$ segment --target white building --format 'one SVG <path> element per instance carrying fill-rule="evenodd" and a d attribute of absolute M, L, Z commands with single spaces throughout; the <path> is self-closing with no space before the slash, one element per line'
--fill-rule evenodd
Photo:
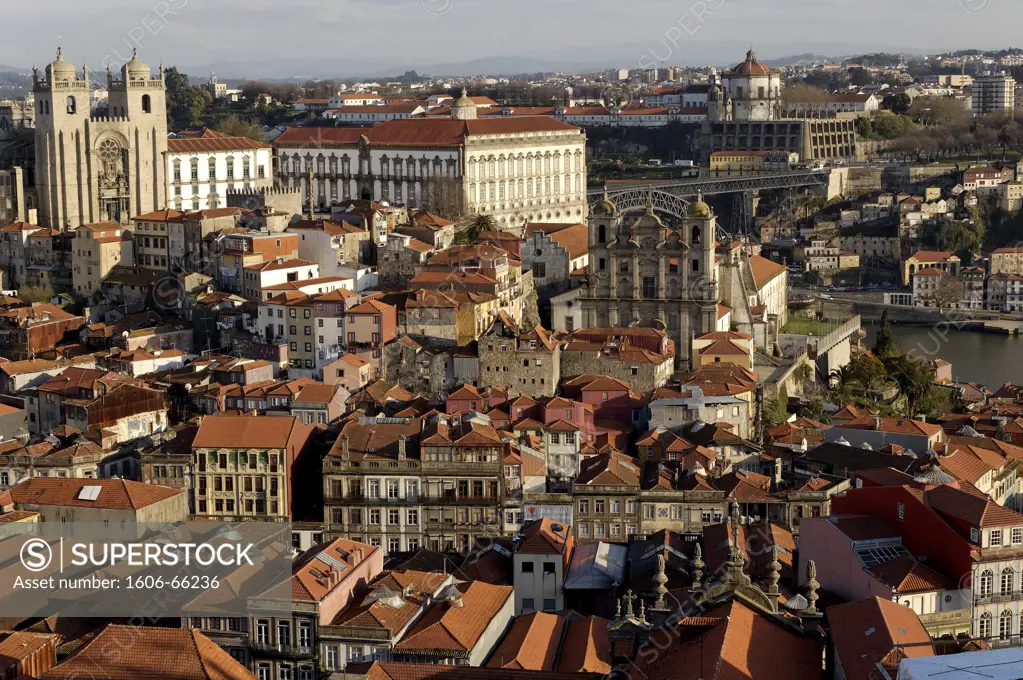
<path fill-rule="evenodd" d="M 1011 75 L 1000 73 L 994 74 L 990 73 L 974 79 L 972 86 L 972 110 L 975 116 L 980 116 L 997 113 L 1012 113 L 1015 107 L 1015 91 L 1016 81 Z"/>
<path fill-rule="evenodd" d="M 420 208 L 440 208 L 445 203 L 457 203 L 463 213 L 492 214 L 501 226 L 519 226 L 528 221 L 578 223 L 587 217 L 585 147 L 585 136 L 581 129 L 547 116 L 534 116 L 476 119 L 477 105 L 463 95 L 452 107 L 453 118 L 392 120 L 367 128 L 291 128 L 276 140 L 278 180 L 285 186 L 299 188 L 308 197 L 308 171 L 314 170 L 313 203 L 320 208 L 355 198 L 392 202 Z"/>
<path fill-rule="evenodd" d="M 513 577 L 516 615 L 538 611 L 556 613 L 564 610 L 564 597 L 563 586 L 574 543 L 570 527 L 555 522 L 547 517 L 527 524 L 520 534 L 521 540 L 517 541 L 513 558 Z"/>
<path fill-rule="evenodd" d="M 272 286 L 285 283 L 294 283 L 306 280 L 316 279 L 320 277 L 318 264 L 311 261 L 299 259 L 279 260 L 246 266 L 244 270 L 243 291 L 244 296 L 250 300 L 257 301 L 264 299 L 263 291 Z"/>
<path fill-rule="evenodd" d="M 227 192 L 238 189 L 269 188 L 273 186 L 272 171 L 272 146 L 243 137 L 230 137 L 207 129 L 200 136 L 169 139 L 166 157 L 166 172 L 167 180 L 166 205 L 177 210 L 201 210 L 226 206 Z"/>
<path fill-rule="evenodd" d="M 383 99 L 376 93 L 349 93 L 337 92 L 328 98 L 328 109 L 337 109 L 346 106 L 367 106 L 383 104 Z"/>

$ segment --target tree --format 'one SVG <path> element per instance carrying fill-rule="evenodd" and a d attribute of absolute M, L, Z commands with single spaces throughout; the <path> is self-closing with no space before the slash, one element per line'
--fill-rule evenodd
<path fill-rule="evenodd" d="M 965 294 L 965 287 L 961 280 L 950 275 L 945 275 L 940 279 L 934 292 L 933 298 L 936 305 L 940 310 L 958 303 L 962 300 Z"/>
<path fill-rule="evenodd" d="M 849 76 L 851 84 L 857 87 L 860 87 L 871 84 L 874 80 L 872 74 L 864 68 L 854 68 L 849 70 Z"/>
<path fill-rule="evenodd" d="M 769 417 L 772 425 L 778 425 L 787 422 L 789 417 L 788 406 L 788 395 L 785 386 L 779 387 L 778 396 L 771 413 Z"/>
<path fill-rule="evenodd" d="M 18 288 L 18 298 L 26 302 L 33 303 L 44 303 L 48 302 L 54 297 L 55 293 L 52 289 L 32 286 Z"/>
<path fill-rule="evenodd" d="M 896 94 L 888 94 L 882 101 L 881 106 L 886 109 L 897 115 L 906 115 L 912 104 L 912 99 L 907 93 L 900 93 Z"/>
<path fill-rule="evenodd" d="M 469 245 L 476 244 L 481 233 L 492 231 L 497 231 L 499 228 L 495 218 L 491 215 L 475 214 L 465 222 L 465 226 L 456 233 L 456 242 L 465 245 Z"/>
<path fill-rule="evenodd" d="M 177 68 L 173 66 L 165 70 L 166 97 L 169 121 L 172 129 L 179 131 L 191 127 L 201 125 L 204 114 L 212 103 L 212 97 L 206 89 L 190 85 L 187 75 L 180 73 Z"/>
<path fill-rule="evenodd" d="M 231 114 L 225 118 L 217 125 L 216 130 L 221 133 L 233 137 L 242 137 L 265 143 L 266 138 L 262 128 L 259 124 L 252 121 L 240 119 L 237 115 Z"/>
<path fill-rule="evenodd" d="M 911 104 L 908 114 L 912 119 L 926 126 L 944 125 L 959 122 L 965 120 L 966 112 L 962 104 L 956 99 L 948 97 L 919 97 Z"/>
<path fill-rule="evenodd" d="M 857 119 L 856 127 L 857 135 L 864 139 L 872 139 L 875 133 L 870 118 L 866 117 L 861 117 Z"/>
<path fill-rule="evenodd" d="M 883 362 L 874 356 L 862 354 L 851 361 L 847 367 L 848 379 L 857 382 L 865 389 L 871 389 L 887 378 L 887 372 Z"/>
<path fill-rule="evenodd" d="M 782 91 L 782 97 L 784 104 L 791 106 L 822 106 L 833 100 L 833 97 L 827 92 L 817 87 L 807 84 L 795 84 L 785 87 Z"/>
<path fill-rule="evenodd" d="M 894 338 L 888 316 L 888 310 L 882 312 L 881 324 L 872 353 L 878 358 L 883 361 L 890 357 L 900 355 L 900 350 Z"/>
<path fill-rule="evenodd" d="M 998 133 L 998 140 L 999 144 L 1002 148 L 1002 158 L 1005 158 L 1007 148 L 1013 141 L 1015 135 L 1012 126 L 1005 124 L 1000 129 Z"/>

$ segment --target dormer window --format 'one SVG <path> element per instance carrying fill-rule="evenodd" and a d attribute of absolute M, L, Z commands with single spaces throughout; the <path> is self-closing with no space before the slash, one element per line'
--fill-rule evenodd
<path fill-rule="evenodd" d="M 974 528 L 970 528 L 970 540 L 975 543 L 979 541 L 979 534 L 978 529 Z"/>

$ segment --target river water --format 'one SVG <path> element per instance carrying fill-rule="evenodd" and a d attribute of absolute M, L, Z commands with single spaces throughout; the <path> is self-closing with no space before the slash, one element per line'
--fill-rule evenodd
<path fill-rule="evenodd" d="M 951 328 L 946 331 L 939 327 L 893 326 L 893 333 L 901 348 L 918 357 L 930 359 L 939 358 L 951 363 L 953 376 L 956 380 L 982 383 L 993 391 L 1005 383 L 1023 384 L 1023 337 L 955 330 Z M 879 322 L 864 322 L 866 348 L 873 348 Z"/>

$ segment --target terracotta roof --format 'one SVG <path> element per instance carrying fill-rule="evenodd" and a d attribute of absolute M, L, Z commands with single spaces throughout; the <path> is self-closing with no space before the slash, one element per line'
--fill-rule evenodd
<path fill-rule="evenodd" d="M 449 574 L 402 569 L 382 573 L 365 589 L 357 601 L 337 614 L 330 625 L 374 629 L 388 629 L 395 635 L 419 615 L 428 602 L 427 597 L 432 595 L 450 578 Z M 395 607 L 369 595 L 386 595 L 380 588 L 386 588 L 402 600 L 402 606 Z"/>
<path fill-rule="evenodd" d="M 193 448 L 267 449 L 272 448 L 285 449 L 293 440 L 306 432 L 307 428 L 295 417 L 263 416 L 254 416 L 250 415 L 236 416 L 212 415 L 203 418 L 193 444 Z"/>
<path fill-rule="evenodd" d="M 785 266 L 762 257 L 758 255 L 754 255 L 749 258 L 749 262 L 755 284 L 758 290 L 762 289 L 769 282 L 786 271 Z"/>
<path fill-rule="evenodd" d="M 117 625 L 111 624 L 102 630 L 75 654 L 42 675 L 43 680 L 73 680 L 92 677 L 99 671 L 106 680 L 134 680 L 172 677 L 176 680 L 255 680 L 255 676 L 227 652 L 197 630 Z M 119 653 L 111 654 L 111 649 L 118 649 Z"/>
<path fill-rule="evenodd" d="M 216 136 L 212 137 L 175 139 L 167 139 L 168 153 L 175 154 L 205 153 L 223 151 L 240 151 L 272 148 L 268 144 L 243 137 Z"/>
<path fill-rule="evenodd" d="M 354 570 L 379 549 L 370 545 L 338 537 L 332 541 L 315 546 L 300 555 L 292 565 L 291 594 L 294 601 L 312 601 L 319 602 L 345 580 L 355 574 Z M 337 582 L 331 583 L 331 572 L 337 572 Z M 361 573 L 357 578 L 361 581 L 362 577 Z M 359 585 L 355 583 L 352 587 Z"/>
<path fill-rule="evenodd" d="M 950 590 L 956 588 L 956 582 L 952 579 L 921 563 L 911 556 L 905 556 L 893 559 L 869 569 L 873 574 L 883 582 L 891 586 L 894 592 L 898 594 L 907 594 L 921 592 L 929 592 L 939 590 Z"/>
<path fill-rule="evenodd" d="M 641 481 L 641 470 L 638 462 L 633 458 L 617 453 L 611 453 L 590 457 L 581 462 L 580 471 L 575 483 L 579 485 L 616 485 L 639 486 Z"/>
<path fill-rule="evenodd" d="M 540 612 L 532 612 L 518 617 L 514 620 L 499 647 L 494 651 L 486 665 L 489 668 L 506 668 L 537 671 L 546 670 L 553 670 L 566 621 L 562 616 Z"/>
<path fill-rule="evenodd" d="M 588 226 L 584 224 L 559 224 L 537 223 L 526 223 L 524 233 L 527 237 L 536 232 L 542 232 L 567 251 L 570 258 L 575 259 L 587 254 L 589 245 L 589 235 Z"/>
<path fill-rule="evenodd" d="M 578 674 L 544 672 L 451 665 L 443 665 L 420 663 L 373 662 L 366 674 L 365 680 L 582 680 Z"/>
<path fill-rule="evenodd" d="M 563 554 L 566 548 L 570 549 L 572 544 L 570 540 L 570 530 L 565 524 L 557 524 L 548 518 L 544 518 L 527 523 L 521 531 L 522 541 L 515 552 L 522 554 L 539 554 L 543 555 L 556 554 Z M 561 527 L 561 532 L 554 530 L 555 526 Z"/>
<path fill-rule="evenodd" d="M 560 656 L 556 669 L 559 672 L 582 673 L 597 673 L 606 677 L 611 671 L 610 645 L 607 620 L 595 615 L 583 618 L 569 621 L 565 633 Z"/>
<path fill-rule="evenodd" d="M 910 259 L 914 259 L 920 262 L 942 262 L 950 260 L 951 255 L 949 252 L 941 251 L 917 251 L 912 255 Z"/>
<path fill-rule="evenodd" d="M 452 602 L 441 601 L 434 604 L 394 648 L 397 653 L 412 653 L 423 650 L 435 651 L 442 650 L 448 653 L 467 654 L 476 646 L 490 622 L 502 609 L 514 592 L 512 587 L 492 585 L 478 581 L 470 581 L 456 587 L 461 597 Z"/>
<path fill-rule="evenodd" d="M 63 506 L 120 510 L 137 510 L 182 494 L 184 490 L 121 479 L 89 479 L 42 477 L 31 477 L 10 488 L 12 498 L 17 505 Z M 95 500 L 84 500 L 79 497 L 84 487 L 101 487 Z"/>
<path fill-rule="evenodd" d="M 917 645 L 912 643 L 929 643 L 931 638 L 912 609 L 895 602 L 875 597 L 828 608 L 827 615 L 831 630 L 831 638 L 847 678 L 874 678 L 877 663 L 882 662 L 899 645 L 908 645 L 900 648 L 904 655 L 910 658 L 933 656 L 933 648 L 929 644 Z M 889 674 L 894 678 L 896 668 L 888 668 Z"/>
<path fill-rule="evenodd" d="M 638 675 L 646 680 L 818 680 L 823 676 L 822 660 L 824 640 L 805 636 L 744 604 L 737 598 L 706 611 L 697 621 L 694 632 L 686 631 L 682 642 L 677 628 L 653 631 L 651 642 L 661 654 L 639 654 L 634 662 Z M 684 619 L 681 623 L 684 627 L 688 622 Z"/>

